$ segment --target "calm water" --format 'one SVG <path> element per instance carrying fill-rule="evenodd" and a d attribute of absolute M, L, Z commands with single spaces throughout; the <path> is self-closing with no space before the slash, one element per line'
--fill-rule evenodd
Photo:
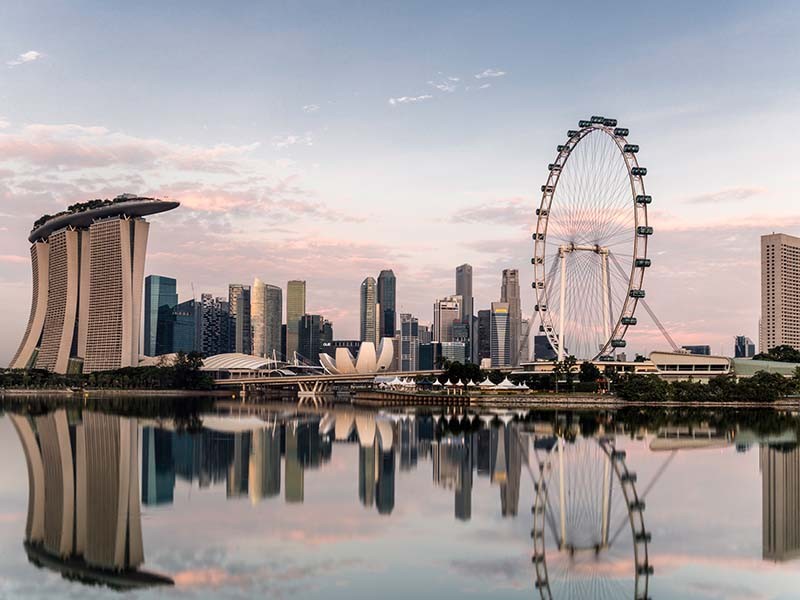
<path fill-rule="evenodd" d="M 645 593 L 654 599 L 800 598 L 800 452 L 795 443 L 800 422 L 789 414 L 761 413 L 558 412 L 554 411 L 445 414 L 427 412 L 354 411 L 348 408 L 299 409 L 287 403 L 246 414 L 222 408 L 177 418 L 116 415 L 86 410 L 7 411 L 0 420 L 0 597 L 263 597 L 278 598 L 634 598 Z"/>

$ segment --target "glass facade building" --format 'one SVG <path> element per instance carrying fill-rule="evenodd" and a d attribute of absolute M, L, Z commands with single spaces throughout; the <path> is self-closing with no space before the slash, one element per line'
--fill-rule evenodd
<path fill-rule="evenodd" d="M 145 278 L 144 321 L 144 341 L 143 354 L 147 356 L 158 356 L 174 352 L 174 316 L 173 312 L 178 303 L 177 284 L 176 279 L 157 275 L 151 275 Z"/>

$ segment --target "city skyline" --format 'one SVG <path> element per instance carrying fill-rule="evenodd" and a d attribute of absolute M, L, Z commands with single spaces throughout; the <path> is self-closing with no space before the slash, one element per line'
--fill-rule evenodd
<path fill-rule="evenodd" d="M 243 35 L 221 35 L 217 9 L 206 4 L 179 27 L 173 16 L 156 19 L 147 7 L 128 7 L 113 14 L 93 15 L 88 4 L 76 3 L 69 8 L 55 7 L 46 23 L 36 17 L 35 5 L 8 6 L 0 69 L 0 148 L 0 198 L 4 220 L 0 234 L 0 271 L 6 310 L 0 319 L 10 341 L 22 338 L 29 298 L 30 272 L 23 238 L 34 218 L 80 200 L 128 191 L 174 198 L 184 207 L 154 223 L 146 272 L 178 278 L 180 297 L 188 298 L 190 285 L 224 297 L 227 283 L 301 278 L 309 282 L 309 307 L 331 319 L 344 339 L 358 336 L 358 283 L 368 274 L 390 267 L 402 284 L 396 311 L 424 315 L 431 299 L 452 293 L 452 268 L 467 261 L 473 266 L 475 307 L 488 307 L 496 298 L 496 273 L 507 267 L 520 269 L 523 317 L 531 316 L 529 235 L 539 188 L 565 129 L 582 117 L 600 113 L 623 119 L 651 169 L 647 182 L 653 194 L 653 268 L 645 279 L 653 307 L 679 344 L 710 344 L 714 353 L 729 352 L 733 334 L 758 339 L 758 236 L 773 230 L 798 234 L 791 146 L 781 134 L 793 120 L 799 85 L 788 77 L 798 17 L 790 4 L 777 3 L 766 11 L 743 3 L 689 10 L 653 6 L 645 15 L 614 9 L 598 17 L 611 26 L 649 33 L 634 55 L 619 50 L 623 40 L 608 40 L 565 8 L 510 6 L 499 14 L 480 4 L 454 20 L 444 7 L 434 9 L 451 35 L 443 35 L 438 19 L 419 19 L 419 6 L 398 14 L 371 7 L 304 22 L 305 34 L 296 33 L 304 15 L 293 7 L 233 16 Z M 541 92 L 541 68 L 567 28 L 597 49 L 589 83 L 576 95 L 575 73 L 586 73 L 588 58 L 575 50 L 564 55 L 545 96 Z M 629 338 L 629 353 L 666 347 L 646 317 Z M 126 49 L 114 43 L 114 32 L 142 23 L 143 45 Z M 534 20 L 546 19 L 554 26 L 541 37 L 505 35 Z M 636 72 L 644 85 L 619 95 L 607 79 Z M 408 34 L 427 50 L 403 51 L 383 41 Z M 122 72 L 132 91 L 110 103 L 105 100 Z M 750 166 L 770 154 L 772 174 L 766 184 Z M 15 341 L 0 342 L 0 364 L 11 362 Z M 163 53 L 171 60 L 144 73 L 138 66 L 142 60 L 157 66 Z M 249 27 L 247 22 L 270 23 L 272 36 Z M 203 31 L 204 44 L 175 31 Z M 160 89 L 158 104 L 139 90 Z M 693 148 L 714 146 L 698 160 Z M 95 52 L 104 43 L 114 52 Z"/>

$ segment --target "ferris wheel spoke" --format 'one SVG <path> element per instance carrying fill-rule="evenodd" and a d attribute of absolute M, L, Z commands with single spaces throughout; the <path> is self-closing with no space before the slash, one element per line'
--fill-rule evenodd
<path fill-rule="evenodd" d="M 635 195 L 644 191 L 641 179 L 635 180 L 622 147 L 626 140 L 616 137 L 615 129 L 604 124 L 594 123 L 582 128 L 552 180 L 553 189 L 543 193 L 543 213 L 536 230 L 544 233 L 544 242 L 537 255 L 547 267 L 538 272 L 545 278 L 543 289 L 536 297 L 547 301 L 547 310 L 539 313 L 549 340 L 557 347 L 560 356 L 568 352 L 579 358 L 595 358 L 609 347 L 612 335 L 623 335 L 627 327 L 618 330 L 619 319 L 631 304 L 628 300 L 628 293 L 636 274 L 634 260 L 646 256 L 646 243 L 638 245 L 636 226 L 647 222 L 645 209 L 636 205 Z M 640 270 L 636 280 L 638 286 L 644 271 Z M 618 269 L 620 260 L 627 267 Z"/>

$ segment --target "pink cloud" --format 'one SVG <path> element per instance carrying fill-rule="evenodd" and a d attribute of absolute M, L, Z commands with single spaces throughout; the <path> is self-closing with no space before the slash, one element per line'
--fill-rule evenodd
<path fill-rule="evenodd" d="M 30 259 L 29 257 L 20 256 L 14 255 L 0 255 L 0 263 L 13 264 L 21 264 L 28 263 Z"/>

